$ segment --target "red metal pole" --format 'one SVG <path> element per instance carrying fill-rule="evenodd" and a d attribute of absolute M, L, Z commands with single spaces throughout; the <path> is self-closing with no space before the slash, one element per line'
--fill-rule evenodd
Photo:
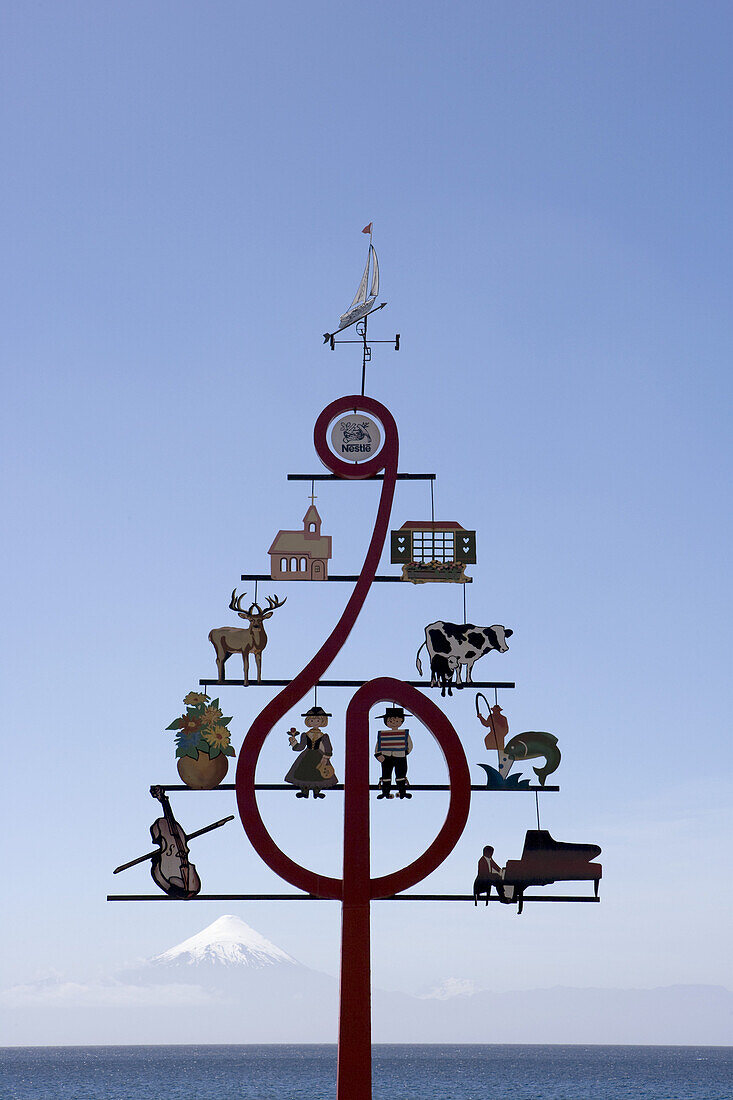
<path fill-rule="evenodd" d="M 372 1100 L 371 1073 L 371 1012 L 370 989 L 370 909 L 368 900 L 363 904 L 343 903 L 342 912 L 341 981 L 337 1076 L 337 1100 Z"/>
<path fill-rule="evenodd" d="M 337 1082 L 337 1100 L 371 1100 L 371 989 L 370 966 L 370 838 L 369 805 L 369 742 L 368 711 L 357 714 L 351 707 L 346 718 L 345 798 L 344 819 L 341 973 Z"/>

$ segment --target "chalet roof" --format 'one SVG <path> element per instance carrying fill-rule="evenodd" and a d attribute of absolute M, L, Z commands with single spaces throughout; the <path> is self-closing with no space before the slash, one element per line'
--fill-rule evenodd
<path fill-rule="evenodd" d="M 327 560 L 332 557 L 331 545 L 332 537 L 327 535 L 315 537 L 307 534 L 301 530 L 296 531 L 279 531 L 268 551 L 269 554 L 296 555 Z"/>
<path fill-rule="evenodd" d="M 412 530 L 416 529 L 423 530 L 466 530 L 463 526 L 455 521 L 406 521 L 399 530 Z"/>

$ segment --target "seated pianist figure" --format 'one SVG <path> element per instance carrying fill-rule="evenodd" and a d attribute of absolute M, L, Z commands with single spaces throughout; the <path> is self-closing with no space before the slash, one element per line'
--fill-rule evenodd
<path fill-rule="evenodd" d="M 496 887 L 499 900 L 509 903 L 515 900 L 518 904 L 518 913 L 522 913 L 525 888 L 529 886 L 543 886 L 559 881 L 592 881 L 596 898 L 603 870 L 601 864 L 590 861 L 602 851 L 598 845 L 556 842 L 546 830 L 527 830 L 521 860 L 508 860 L 505 869 L 500 868 L 492 858 L 494 849 L 490 846 L 484 847 L 484 853 L 478 864 L 478 872 L 473 891 L 475 904 L 479 896 L 485 896 L 487 903 L 492 885 Z"/>
<path fill-rule="evenodd" d="M 474 905 L 477 905 L 477 901 L 481 896 L 485 897 L 485 904 L 488 905 L 492 885 L 495 886 L 500 901 L 510 903 L 513 899 L 514 887 L 504 887 L 504 870 L 493 860 L 494 846 L 484 846 L 482 857 L 478 861 L 477 875 L 473 888 Z"/>

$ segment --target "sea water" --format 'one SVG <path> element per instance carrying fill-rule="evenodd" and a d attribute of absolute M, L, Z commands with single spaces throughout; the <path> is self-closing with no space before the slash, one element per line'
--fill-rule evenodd
<path fill-rule="evenodd" d="M 732 1100 L 733 1047 L 696 1047 L 463 1045 L 385 1046 L 373 1047 L 373 1100 L 702 1100 Z M 8 1048 L 1 1050 L 0 1091 L 1 1100 L 335 1100 L 336 1047 L 311 1045 L 199 1046 Z"/>

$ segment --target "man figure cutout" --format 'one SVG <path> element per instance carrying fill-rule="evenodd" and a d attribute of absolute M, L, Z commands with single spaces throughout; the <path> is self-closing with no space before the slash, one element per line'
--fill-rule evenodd
<path fill-rule="evenodd" d="M 507 718 L 503 715 L 501 707 L 498 704 L 491 707 L 489 716 L 485 718 L 479 714 L 479 719 L 484 726 L 489 728 L 490 732 L 485 737 L 485 745 L 487 749 L 496 749 L 499 753 L 503 752 L 505 742 L 509 729 Z"/>
<path fill-rule="evenodd" d="M 478 862 L 477 873 L 473 888 L 474 905 L 477 905 L 478 897 L 485 896 L 485 905 L 488 905 L 492 884 L 496 889 L 499 900 L 505 903 L 512 902 L 514 894 L 514 887 L 504 885 L 505 868 L 500 867 L 493 858 L 494 847 L 488 845 L 483 848 L 483 853 Z"/>
<path fill-rule="evenodd" d="M 400 707 L 386 708 L 384 715 L 378 717 L 384 721 L 388 729 L 378 731 L 375 749 L 375 757 L 381 765 L 380 793 L 377 799 L 391 799 L 391 779 L 394 771 L 396 789 L 400 799 L 413 797 L 407 791 L 407 756 L 412 750 L 413 745 L 408 730 L 401 728 L 405 718 L 404 710 Z"/>

